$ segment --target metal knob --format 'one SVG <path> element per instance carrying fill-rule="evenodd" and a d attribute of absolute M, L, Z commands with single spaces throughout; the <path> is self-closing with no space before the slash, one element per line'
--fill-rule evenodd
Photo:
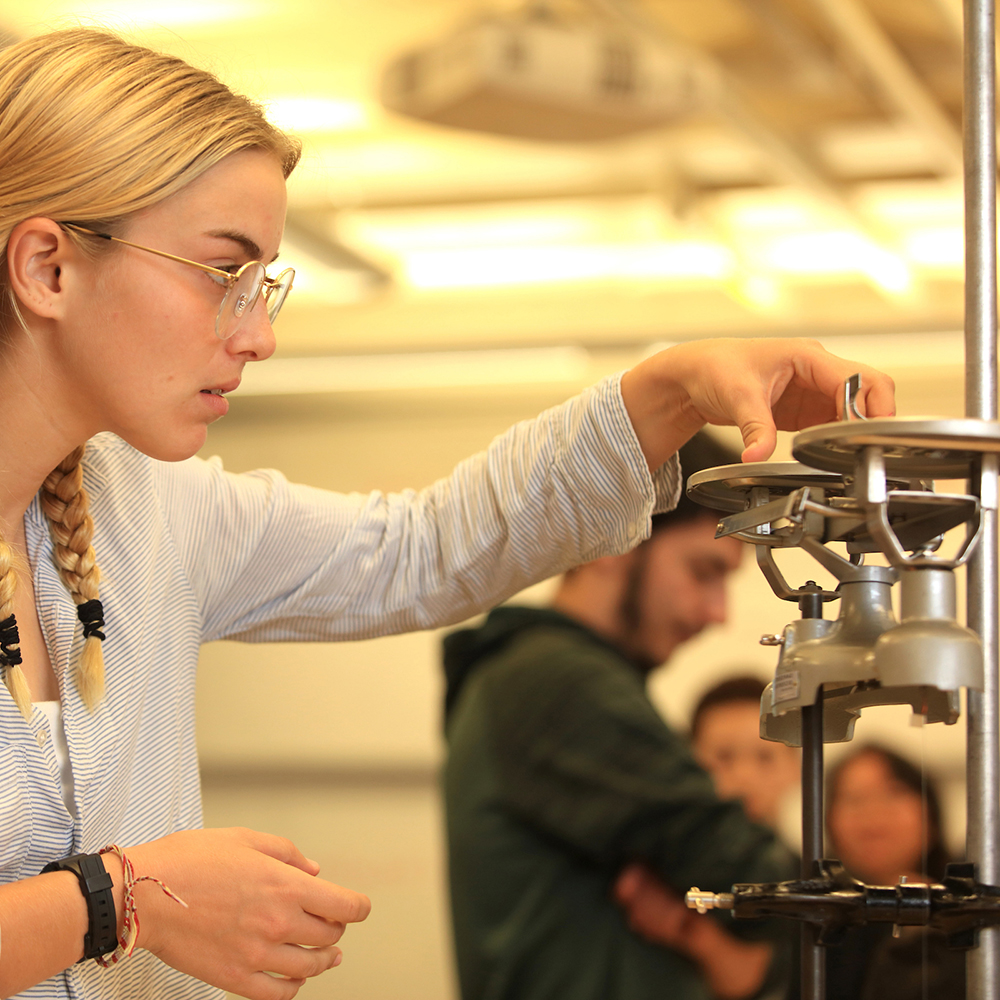
<path fill-rule="evenodd" d="M 692 887 L 685 896 L 686 907 L 697 910 L 702 915 L 713 909 L 732 909 L 734 905 L 734 897 L 732 893 L 714 893 L 706 891 L 702 891 L 697 887 Z"/>

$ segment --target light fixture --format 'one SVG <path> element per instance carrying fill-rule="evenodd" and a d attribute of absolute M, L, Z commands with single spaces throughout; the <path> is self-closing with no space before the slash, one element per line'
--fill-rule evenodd
<path fill-rule="evenodd" d="M 309 96 L 290 96 L 267 99 L 264 103 L 269 121 L 282 130 L 293 133 L 330 132 L 364 129 L 369 123 L 368 112 L 364 105 L 357 101 Z"/>

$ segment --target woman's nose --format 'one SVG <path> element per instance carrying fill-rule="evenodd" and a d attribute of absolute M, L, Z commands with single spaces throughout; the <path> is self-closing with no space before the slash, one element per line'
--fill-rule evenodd
<path fill-rule="evenodd" d="M 227 344 L 232 353 L 249 355 L 247 360 L 261 361 L 270 357 L 276 349 L 276 340 L 273 328 L 269 319 L 265 299 L 260 295 L 249 313 L 245 316 L 234 334 L 228 339 Z"/>

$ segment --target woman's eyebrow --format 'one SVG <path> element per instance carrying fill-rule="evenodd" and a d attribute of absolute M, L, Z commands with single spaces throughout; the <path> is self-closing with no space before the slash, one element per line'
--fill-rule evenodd
<path fill-rule="evenodd" d="M 255 241 L 244 234 L 237 231 L 229 230 L 214 230 L 206 233 L 210 237 L 226 239 L 237 243 L 251 260 L 261 260 L 262 251 Z M 277 252 L 268 263 L 273 262 L 279 255 Z"/>

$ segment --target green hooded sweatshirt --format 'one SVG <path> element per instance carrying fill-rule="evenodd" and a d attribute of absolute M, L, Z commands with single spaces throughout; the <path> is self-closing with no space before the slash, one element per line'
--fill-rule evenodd
<path fill-rule="evenodd" d="M 710 995 L 696 966 L 680 954 L 642 939 L 630 931 L 610 892 L 617 875 L 628 862 L 642 860 L 680 894 L 692 886 L 724 892 L 735 882 L 771 881 L 795 877 L 794 860 L 766 828 L 749 822 L 738 804 L 721 802 L 682 739 L 667 726 L 646 695 L 644 676 L 620 651 L 571 619 L 551 610 L 506 607 L 495 610 L 482 627 L 453 633 L 445 639 L 447 761 L 444 778 L 455 945 L 463 1000 L 706 1000 Z M 728 929 L 745 937 L 790 938 L 788 931 L 721 915 Z M 769 994 L 778 984 L 786 962 L 777 961 L 765 989 Z"/>

